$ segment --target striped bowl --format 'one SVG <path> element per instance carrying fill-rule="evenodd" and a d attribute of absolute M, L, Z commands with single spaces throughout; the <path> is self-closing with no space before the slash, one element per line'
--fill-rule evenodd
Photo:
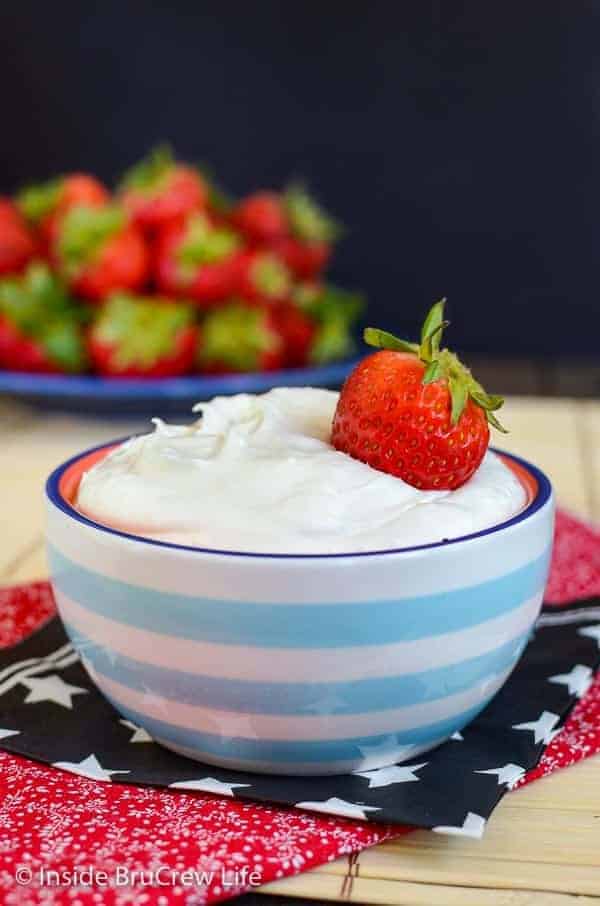
<path fill-rule="evenodd" d="M 406 759 L 440 744 L 478 715 L 506 680 L 525 646 L 541 604 L 549 564 L 553 526 L 553 500 L 549 480 L 536 468 L 512 456 L 501 454 L 528 491 L 528 502 L 523 512 L 496 527 L 444 543 L 350 555 L 272 555 L 201 549 L 153 541 L 113 530 L 82 517 L 71 504 L 80 476 L 114 445 L 86 452 L 59 467 L 47 481 L 49 559 L 54 590 L 64 624 L 94 682 L 119 711 L 168 748 L 201 761 L 247 771 L 294 774 L 326 774 L 373 769 Z"/>

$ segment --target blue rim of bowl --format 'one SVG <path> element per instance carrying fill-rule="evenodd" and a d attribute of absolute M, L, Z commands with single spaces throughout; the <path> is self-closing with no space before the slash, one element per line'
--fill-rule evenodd
<path fill-rule="evenodd" d="M 525 508 L 510 519 L 477 532 L 455 538 L 409 547 L 342 553 L 323 554 L 297 553 L 271 553 L 195 547 L 157 540 L 118 530 L 94 521 L 80 513 L 62 497 L 59 491 L 60 480 L 65 471 L 81 459 L 103 449 L 112 447 L 124 442 L 129 437 L 123 437 L 96 446 L 78 454 L 63 463 L 54 470 L 47 479 L 45 487 L 47 497 L 51 503 L 68 516 L 80 523 L 108 534 L 162 548 L 222 556 L 262 559 L 291 560 L 333 560 L 390 555 L 423 551 L 435 548 L 446 548 L 459 543 L 469 541 L 495 533 L 521 523 L 543 508 L 552 497 L 552 486 L 544 472 L 526 460 L 513 454 L 491 447 L 492 451 L 517 463 L 536 479 L 538 490 L 534 498 Z"/>

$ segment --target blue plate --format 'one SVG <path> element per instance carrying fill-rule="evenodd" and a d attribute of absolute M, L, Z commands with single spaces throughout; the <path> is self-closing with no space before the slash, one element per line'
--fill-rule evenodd
<path fill-rule="evenodd" d="M 133 379 L 104 379 L 92 376 L 41 375 L 7 371 L 0 371 L 0 394 L 12 396 L 47 409 L 115 416 L 189 414 L 194 403 L 209 399 L 216 395 L 264 392 L 276 386 L 296 386 L 339 387 L 358 359 L 353 359 L 318 367 L 280 370 L 271 372 L 209 376 L 196 376 L 147 380 Z"/>

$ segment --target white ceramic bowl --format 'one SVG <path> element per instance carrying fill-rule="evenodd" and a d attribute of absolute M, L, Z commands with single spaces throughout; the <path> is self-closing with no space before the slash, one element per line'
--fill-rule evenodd
<path fill-rule="evenodd" d="M 351 555 L 269 555 L 198 549 L 158 542 L 116 531 L 86 519 L 70 505 L 82 472 L 114 445 L 82 453 L 57 469 L 47 482 L 49 559 L 54 590 L 62 619 L 95 684 L 123 715 L 146 729 L 158 742 L 193 759 L 237 769 L 270 773 L 324 774 L 373 769 L 411 757 L 444 741 L 478 715 L 505 681 L 522 652 L 540 608 L 549 565 L 553 530 L 553 499 L 549 481 L 536 467 L 506 454 L 501 454 L 528 490 L 529 502 L 522 512 L 503 524 L 453 541 L 403 549 Z"/>

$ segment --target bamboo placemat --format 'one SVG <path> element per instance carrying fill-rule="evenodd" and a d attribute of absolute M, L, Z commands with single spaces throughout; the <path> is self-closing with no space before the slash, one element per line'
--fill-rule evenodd
<path fill-rule="evenodd" d="M 493 815 L 482 841 L 444 837 L 421 831 L 310 872 L 263 888 L 264 893 L 406 906 L 568 906 L 600 903 L 600 757 L 596 757 L 507 795 Z M 43 481 L 53 466 L 82 449 L 147 426 L 139 422 L 122 423 L 43 413 L 0 400 L 0 530 L 3 543 L 0 552 L 0 585 L 44 577 L 47 573 L 43 548 Z M 600 402 L 512 397 L 506 404 L 504 420 L 512 433 L 497 440 L 499 445 L 539 464 L 552 478 L 561 504 L 581 516 L 600 522 Z"/>

